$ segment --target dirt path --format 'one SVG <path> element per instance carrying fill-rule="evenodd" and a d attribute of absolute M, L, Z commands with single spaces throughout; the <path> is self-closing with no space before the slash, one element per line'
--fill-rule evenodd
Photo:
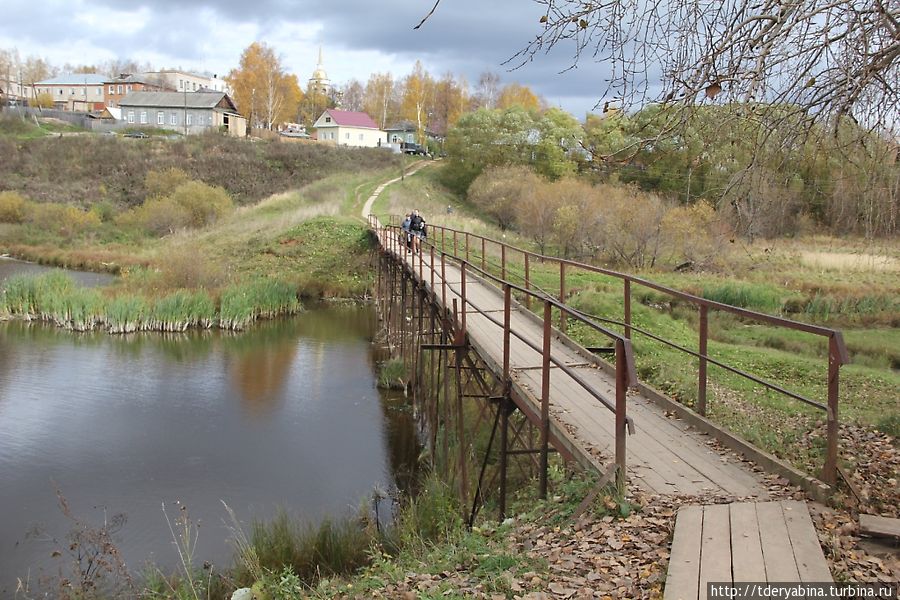
<path fill-rule="evenodd" d="M 374 203 L 386 187 L 397 182 L 402 180 L 404 177 L 411 176 L 421 169 L 434 163 L 434 161 L 425 161 L 423 160 L 412 166 L 403 176 L 392 179 L 381 184 L 377 187 L 366 201 L 360 214 L 363 220 L 367 220 Z"/>

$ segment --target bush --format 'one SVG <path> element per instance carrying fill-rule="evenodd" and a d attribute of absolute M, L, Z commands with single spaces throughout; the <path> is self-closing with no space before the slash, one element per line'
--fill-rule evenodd
<path fill-rule="evenodd" d="M 492 168 L 486 170 L 472 182 L 468 194 L 469 201 L 496 219 L 499 227 L 503 229 L 516 227 L 521 205 L 543 182 L 530 168 L 513 166 Z"/>
<path fill-rule="evenodd" d="M 213 223 L 233 209 L 234 205 L 232 199 L 222 187 L 211 186 L 201 182 L 188 182 L 179 186 L 168 198 L 179 205 L 187 212 L 189 225 L 193 227 L 202 227 Z"/>
<path fill-rule="evenodd" d="M 0 192 L 0 223 L 20 223 L 24 220 L 26 213 L 26 201 L 21 195 L 16 192 L 10 191 Z"/>
<path fill-rule="evenodd" d="M 97 213 L 89 211 L 84 211 L 75 207 L 56 204 L 30 204 L 27 220 L 39 229 L 55 232 L 65 237 L 72 237 L 89 230 L 97 228 L 101 224 L 101 220 Z"/>
<path fill-rule="evenodd" d="M 147 194 L 147 198 L 160 198 L 168 196 L 172 194 L 181 186 L 191 181 L 189 175 L 181 169 L 174 167 L 162 170 L 152 170 L 147 173 L 144 179 L 144 184 Z"/>
<path fill-rule="evenodd" d="M 142 205 L 119 215 L 116 219 L 116 223 L 121 226 L 138 228 L 152 235 L 162 236 L 173 233 L 177 230 L 188 226 L 190 219 L 189 211 L 170 198 L 150 199 Z"/>

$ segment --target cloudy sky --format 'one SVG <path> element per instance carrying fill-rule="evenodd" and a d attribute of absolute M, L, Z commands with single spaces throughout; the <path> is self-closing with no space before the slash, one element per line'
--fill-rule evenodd
<path fill-rule="evenodd" d="M 325 69 L 334 83 L 342 84 L 355 77 L 365 83 L 371 73 L 389 71 L 398 77 L 408 73 L 418 58 L 434 76 L 449 72 L 464 76 L 473 88 L 480 72 L 496 71 L 505 83 L 513 81 L 528 85 L 554 106 L 561 106 L 580 119 L 602 99 L 606 81 L 604 65 L 583 62 L 576 69 L 559 74 L 570 65 L 573 48 L 562 46 L 511 73 L 503 63 L 538 33 L 541 7 L 531 0 L 443 0 L 434 15 L 417 32 L 412 29 L 432 7 L 433 0 L 136 0 L 129 2 L 105 0 L 4 0 L 0 16 L 0 48 L 17 48 L 21 56 L 40 55 L 56 65 L 97 63 L 116 58 L 129 58 L 159 67 L 182 68 L 224 75 L 237 64 L 242 50 L 254 41 L 265 41 L 282 56 L 285 67 L 304 83 L 314 69 L 319 45 L 323 48 Z"/>

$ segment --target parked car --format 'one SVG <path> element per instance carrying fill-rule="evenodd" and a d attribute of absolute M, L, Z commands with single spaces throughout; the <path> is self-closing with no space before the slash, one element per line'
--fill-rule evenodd
<path fill-rule="evenodd" d="M 133 138 L 144 139 L 149 138 L 149 136 L 143 132 L 139 131 L 135 131 L 133 132 L 129 132 L 125 134 L 124 133 L 124 137 L 129 138 Z"/>
<path fill-rule="evenodd" d="M 405 154 L 416 155 L 420 155 L 425 156 L 427 153 L 426 149 L 422 146 L 416 143 L 408 142 L 404 144 L 403 151 Z"/>

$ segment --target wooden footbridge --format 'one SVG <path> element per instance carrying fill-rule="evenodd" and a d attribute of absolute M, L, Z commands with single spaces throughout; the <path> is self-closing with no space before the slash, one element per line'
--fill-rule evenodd
<path fill-rule="evenodd" d="M 525 251 L 489 238 L 438 226 L 430 226 L 430 238 L 416 254 L 402 243 L 399 227 L 368 218 L 379 244 L 378 301 L 389 338 L 399 348 L 413 374 L 414 394 L 431 432 L 429 447 L 433 454 L 456 455 L 456 478 L 464 502 L 470 500 L 468 462 L 482 461 L 473 500 L 473 515 L 486 488 L 499 489 L 500 516 L 505 512 L 507 472 L 511 456 L 537 469 L 541 496 L 546 496 L 548 455 L 555 451 L 608 478 L 615 476 L 620 488 L 628 481 L 649 493 L 766 498 L 766 488 L 757 473 L 735 455 L 718 452 L 709 443 L 713 436 L 766 468 L 770 468 L 804 486 L 826 491 L 837 479 L 837 400 L 839 367 L 848 360 L 839 332 L 713 302 L 613 271 Z M 708 362 L 825 412 L 828 424 L 827 454 L 820 480 L 796 471 L 705 420 Z M 814 401 L 707 355 L 708 311 L 726 311 L 745 318 L 825 336 L 829 341 L 827 402 Z M 684 351 L 686 360 L 699 361 L 697 415 L 638 381 L 630 337 L 637 332 Z M 637 327 L 631 320 L 631 286 L 640 285 L 697 305 L 699 312 L 699 352 L 678 346 Z M 619 320 L 587 315 L 567 304 L 566 273 L 576 269 L 622 279 L 624 318 Z M 549 293 L 532 284 L 531 268 L 537 262 L 559 268 L 559 293 Z M 494 417 L 488 445 L 465 432 L 466 412 L 477 412 L 477 424 Z M 585 349 L 565 335 L 570 323 L 607 342 Z M 456 431 L 456 441 L 439 443 L 437 431 Z M 499 467 L 491 482 L 483 481 L 490 461 Z M 609 327 L 618 325 L 624 334 Z"/>

